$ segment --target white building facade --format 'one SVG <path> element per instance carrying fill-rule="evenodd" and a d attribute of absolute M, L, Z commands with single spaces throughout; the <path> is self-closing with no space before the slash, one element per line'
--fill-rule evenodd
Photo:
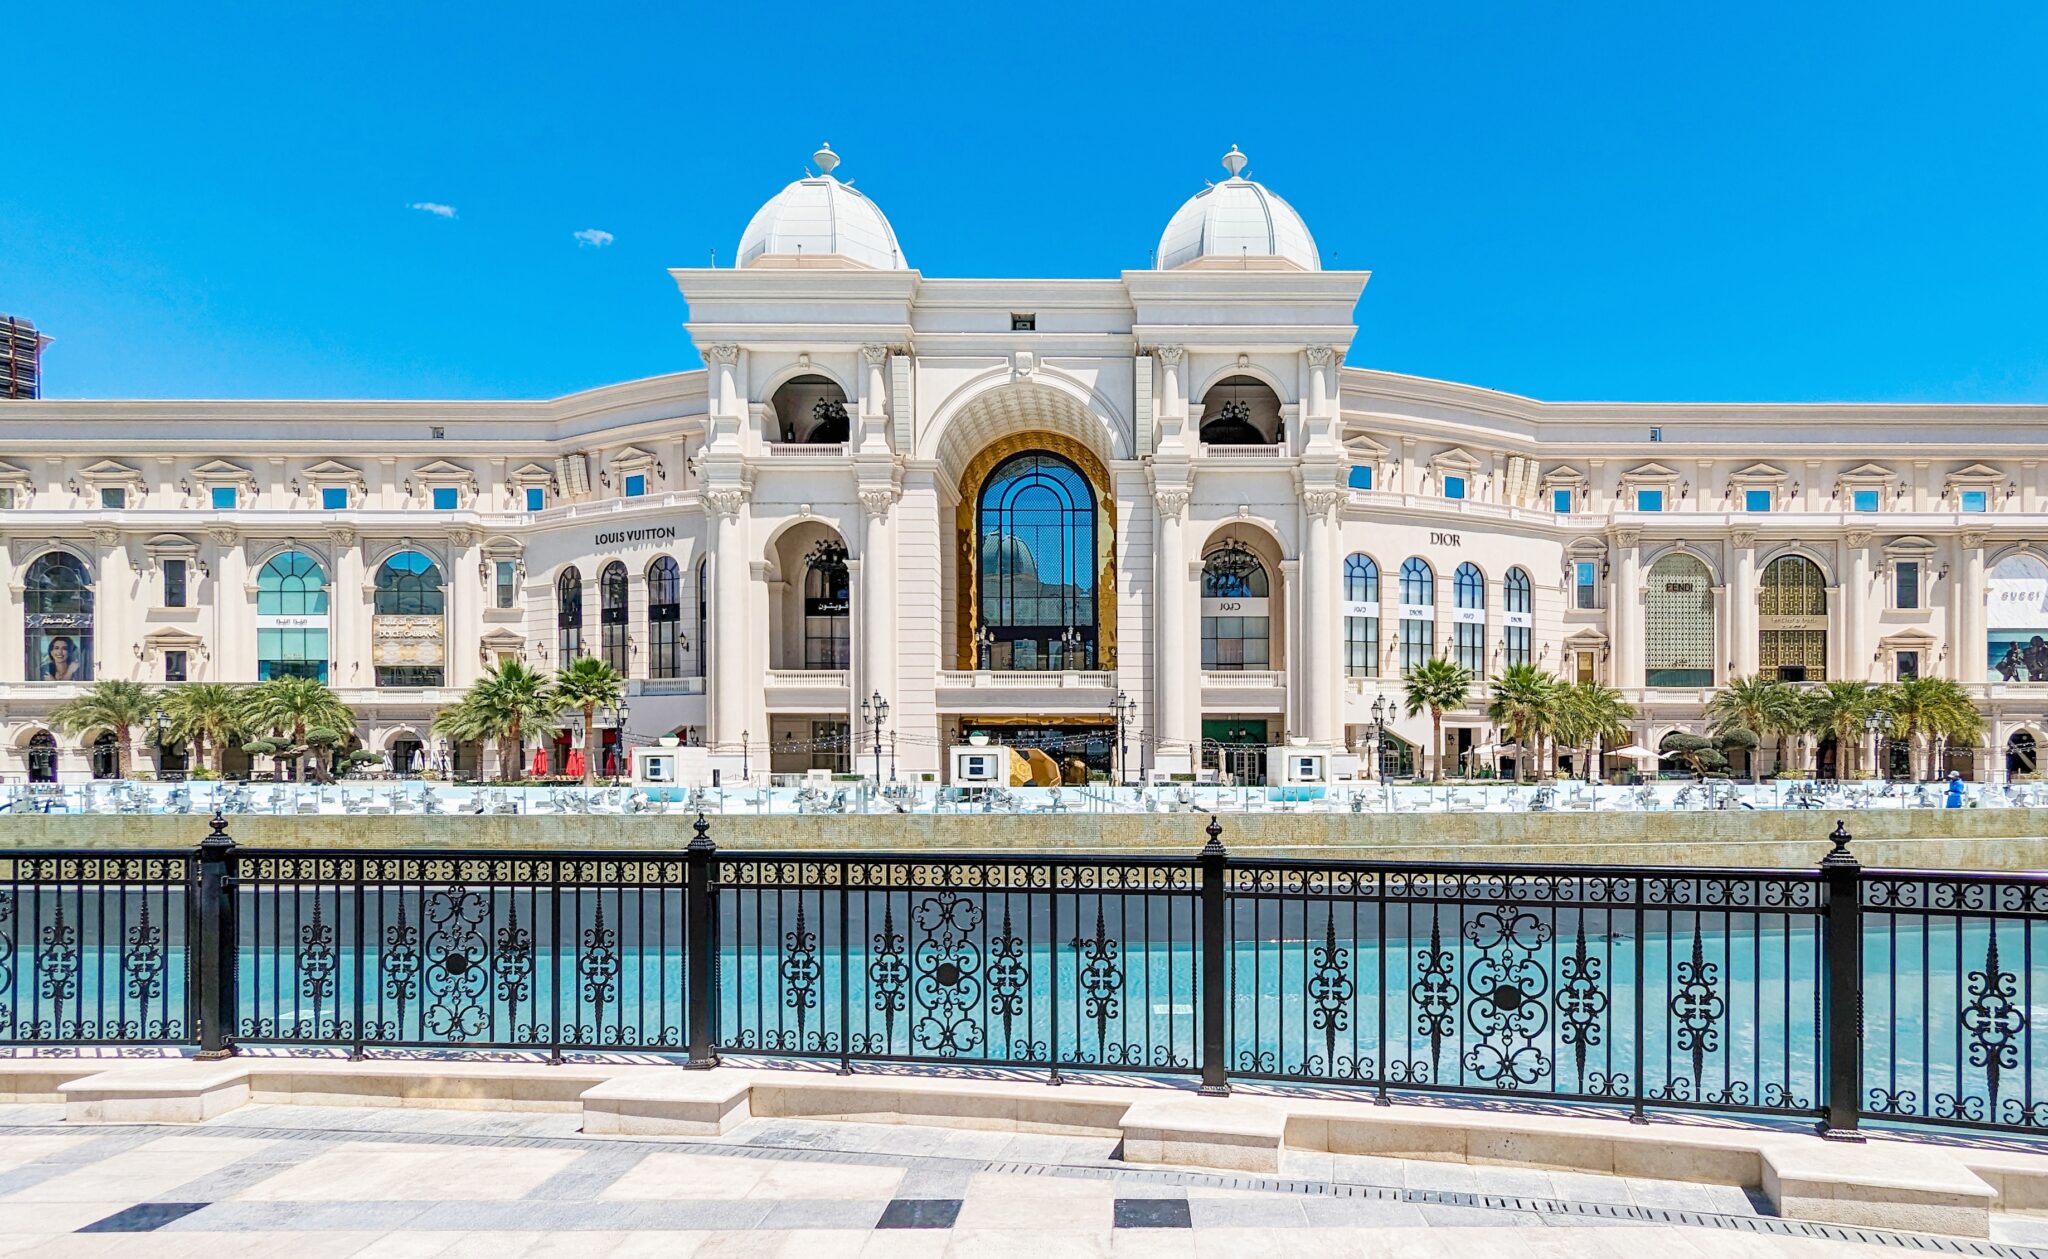
<path fill-rule="evenodd" d="M 432 749 L 431 717 L 500 658 L 551 668 L 580 653 L 606 658 L 631 680 L 627 717 L 605 720 L 605 748 L 672 734 L 704 747 L 723 780 L 821 768 L 942 775 L 946 748 L 974 730 L 1118 777 L 1251 768 L 1233 749 L 1299 739 L 1370 775 L 1374 700 L 1399 697 L 1406 665 L 1442 653 L 1486 677 L 1517 661 L 1617 687 L 1641 709 L 1640 743 L 1700 727 L 1706 698 L 1733 675 L 1884 681 L 1918 672 L 1963 682 L 1989 717 L 1990 737 L 1955 767 L 1983 780 L 2030 768 L 2048 701 L 2048 407 L 1555 404 L 1344 365 L 1368 273 L 1323 270 L 1309 230 L 1231 151 L 1228 174 L 1171 216 L 1151 268 L 1100 280 L 963 280 L 920 275 L 875 204 L 836 177 L 832 153 L 753 216 L 732 268 L 674 270 L 704 368 L 541 402 L 19 402 L 0 405 L 0 559 L 10 604 L 0 615 L 0 771 L 14 779 L 91 774 L 99 735 L 56 732 L 48 712 L 95 679 L 245 683 L 292 673 L 323 678 L 355 708 L 362 745 L 402 760 Z M 1428 716 L 1393 719 L 1390 767 L 1421 770 Z M 1454 752 L 1490 741 L 1482 683 L 1472 708 L 1449 719 Z M 485 749 L 450 749 L 459 772 L 496 772 Z M 559 768 L 566 735 L 541 751 Z"/>

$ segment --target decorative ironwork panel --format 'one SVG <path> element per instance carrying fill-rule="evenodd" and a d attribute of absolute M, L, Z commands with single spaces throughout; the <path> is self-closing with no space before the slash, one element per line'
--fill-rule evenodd
<path fill-rule="evenodd" d="M 608 1048 L 679 1052 L 686 1048 L 685 861 L 680 858 L 595 854 L 566 857 L 440 853 L 311 854 L 245 854 L 237 862 L 237 1035 L 246 1042 L 388 1046 L 563 1049 Z"/>
<path fill-rule="evenodd" d="M 1874 874 L 1863 882 L 1864 1110 L 1875 1118 L 2036 1131 L 2048 1129 L 2048 1064 L 2036 1032 L 2042 1017 L 2039 1002 L 2048 997 L 2048 879 L 2030 876 Z"/>
<path fill-rule="evenodd" d="M 14 854 L 0 861 L 0 1044 L 171 1044 L 193 1038 L 187 980 L 192 962 L 187 929 L 190 862 L 183 854 Z"/>

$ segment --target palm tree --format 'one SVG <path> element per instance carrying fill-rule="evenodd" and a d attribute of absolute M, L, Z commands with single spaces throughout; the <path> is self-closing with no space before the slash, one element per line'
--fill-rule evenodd
<path fill-rule="evenodd" d="M 1807 726 L 1816 736 L 1833 735 L 1837 748 L 1837 778 L 1846 778 L 1855 742 L 1863 730 L 1865 719 L 1875 708 L 1878 693 L 1866 682 L 1836 680 L 1818 684 L 1801 696 Z"/>
<path fill-rule="evenodd" d="M 58 705 L 51 713 L 51 721 L 68 735 L 75 737 L 102 727 L 110 729 L 115 737 L 116 777 L 126 778 L 132 728 L 150 722 L 157 705 L 157 694 L 142 684 L 124 680 L 104 680 L 94 684 L 81 695 Z"/>
<path fill-rule="evenodd" d="M 1637 716 L 1637 709 L 1625 700 L 1619 690 L 1594 681 L 1559 685 L 1552 707 L 1559 741 L 1584 750 L 1589 781 L 1594 777 L 1595 749 L 1598 745 L 1628 737 L 1629 725 Z"/>
<path fill-rule="evenodd" d="M 1717 735 L 1733 729 L 1745 729 L 1761 738 L 1774 737 L 1778 740 L 1777 760 L 1780 765 L 1785 760 L 1783 735 L 1803 728 L 1803 711 L 1798 691 L 1788 683 L 1761 674 L 1731 677 L 1707 705 L 1706 714 L 1711 728 Z M 1756 781 L 1757 759 L 1753 753 L 1749 757 L 1750 781 Z"/>
<path fill-rule="evenodd" d="M 162 707 L 169 719 L 171 736 L 191 745 L 196 762 L 203 765 L 207 748 L 213 748 L 215 774 L 224 774 L 225 753 L 230 741 L 243 733 L 244 697 L 234 688 L 220 683 L 190 683 L 171 688 L 162 695 Z"/>
<path fill-rule="evenodd" d="M 1892 738 L 1903 738 L 1911 749 L 1917 767 L 1920 763 L 1922 739 L 1944 738 L 1950 742 L 1974 746 L 1985 724 L 1981 713 L 1959 683 L 1951 679 L 1924 676 L 1900 680 L 1881 689 L 1878 702 Z M 1931 777 L 1934 769 L 1930 762 L 1919 773 L 1924 777 Z"/>
<path fill-rule="evenodd" d="M 554 690 L 564 708 L 581 709 L 583 725 L 584 768 L 583 779 L 585 786 L 594 783 L 597 767 L 593 744 L 595 713 L 599 707 L 616 707 L 623 697 L 625 679 L 607 663 L 597 658 L 585 656 L 571 661 L 557 669 Z"/>
<path fill-rule="evenodd" d="M 1554 676 L 1532 664 L 1522 663 L 1509 666 L 1493 678 L 1487 716 L 1525 751 L 1517 758 L 1519 766 L 1529 766 L 1540 772 L 1542 738 L 1552 723 L 1554 698 L 1560 683 Z"/>
<path fill-rule="evenodd" d="M 436 716 L 434 731 L 459 741 L 498 741 L 501 766 L 510 766 L 504 775 L 515 780 L 524 777 L 523 758 L 525 732 L 539 728 L 550 728 L 557 723 L 566 703 L 547 676 L 515 660 L 505 660 L 476 681 L 458 704 Z"/>
<path fill-rule="evenodd" d="M 282 677 L 259 684 L 247 691 L 244 712 L 248 729 L 286 735 L 286 747 L 279 754 L 303 760 L 310 746 L 337 743 L 356 723 L 352 712 L 331 689 L 314 678 Z M 316 756 L 312 765 L 315 781 L 325 781 L 325 767 Z"/>
<path fill-rule="evenodd" d="M 1442 782 L 1444 778 L 1444 750 L 1442 720 L 1444 712 L 1462 708 L 1467 704 L 1474 679 L 1472 671 L 1451 660 L 1438 656 L 1424 661 L 1409 671 L 1404 681 L 1407 714 L 1412 717 L 1427 708 L 1432 717 L 1435 748 L 1434 782 Z"/>

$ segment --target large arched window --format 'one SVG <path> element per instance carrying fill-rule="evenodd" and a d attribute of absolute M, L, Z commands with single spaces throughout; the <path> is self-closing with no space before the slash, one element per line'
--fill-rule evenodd
<path fill-rule="evenodd" d="M 99 780 L 120 778 L 120 762 L 117 736 L 111 731 L 102 731 L 94 740 L 90 748 L 90 761 L 92 777 Z"/>
<path fill-rule="evenodd" d="M 38 730 L 29 739 L 26 756 L 29 781 L 39 783 L 52 783 L 57 781 L 58 744 L 55 737 L 49 730 Z"/>
<path fill-rule="evenodd" d="M 699 560 L 696 569 L 696 620 L 697 630 L 694 675 L 701 678 L 706 676 L 709 647 L 708 624 L 709 588 L 708 557 Z"/>
<path fill-rule="evenodd" d="M 1246 375 L 1235 375 L 1215 383 L 1205 395 L 1198 431 L 1200 440 L 1204 445 L 1271 445 L 1282 439 L 1280 401 L 1271 388 L 1257 378 Z"/>
<path fill-rule="evenodd" d="M 579 570 L 572 565 L 561 571 L 556 582 L 558 639 L 557 644 L 557 663 L 563 667 L 583 654 L 582 628 L 583 624 L 582 581 Z"/>
<path fill-rule="evenodd" d="M 850 422 L 845 394 L 837 384 L 820 375 L 806 374 L 792 379 L 778 388 L 771 399 L 771 407 L 776 414 L 777 428 L 769 440 L 799 444 L 844 444 L 850 439 Z"/>
<path fill-rule="evenodd" d="M 1454 574 L 1454 616 L 1453 647 L 1455 661 L 1476 675 L 1485 673 L 1486 588 L 1484 576 L 1475 564 L 1467 562 L 1459 565 Z"/>
<path fill-rule="evenodd" d="M 1509 666 L 1530 664 L 1532 660 L 1533 628 L 1533 585 L 1527 572 L 1519 567 L 1511 567 L 1504 578 L 1504 608 L 1503 615 L 1505 664 Z"/>
<path fill-rule="evenodd" d="M 1788 555 L 1776 559 L 1765 569 L 1759 594 L 1759 641 L 1761 670 L 1782 680 L 1797 682 L 1823 680 L 1826 676 L 1827 648 L 1827 597 L 1824 576 L 1816 563 L 1802 556 Z"/>
<path fill-rule="evenodd" d="M 1379 677 L 1379 572 L 1374 561 L 1363 553 L 1354 553 L 1346 559 L 1344 577 L 1345 672 L 1350 677 Z"/>
<path fill-rule="evenodd" d="M 1711 687 L 1714 683 L 1715 627 L 1711 575 L 1702 560 L 1684 553 L 1671 553 L 1657 560 L 1649 570 L 1645 604 L 1645 685 L 1654 688 Z"/>
<path fill-rule="evenodd" d="M 373 657 L 378 687 L 441 686 L 445 679 L 445 582 L 440 568 L 427 556 L 415 551 L 404 551 L 387 558 L 377 571 L 374 596 Z"/>
<path fill-rule="evenodd" d="M 1987 595 L 1988 665 L 2002 682 L 2048 683 L 2048 562 L 2033 554 L 2016 554 L 2000 560 L 1990 571 Z"/>
<path fill-rule="evenodd" d="M 1411 557 L 1402 564 L 1400 576 L 1400 669 L 1404 676 L 1434 655 L 1434 574 L 1427 562 L 1418 557 Z"/>
<path fill-rule="evenodd" d="M 257 602 L 258 681 L 284 677 L 303 677 L 325 682 L 328 676 L 329 642 L 328 595 L 325 572 L 316 560 L 299 551 L 286 551 L 270 559 L 259 572 Z"/>
<path fill-rule="evenodd" d="M 647 569 L 648 598 L 647 621 L 648 656 L 648 676 L 652 679 L 672 679 L 680 676 L 680 567 L 673 558 L 664 555 L 656 558 Z"/>
<path fill-rule="evenodd" d="M 849 667 L 849 626 L 850 584 L 845 546 L 836 540 L 820 541 L 807 558 L 803 590 L 804 669 L 841 670 Z"/>
<path fill-rule="evenodd" d="M 24 585 L 25 679 L 29 681 L 84 682 L 92 678 L 94 595 L 92 579 L 82 560 L 66 552 L 50 552 L 38 558 L 29 568 Z"/>
<path fill-rule="evenodd" d="M 628 673 L 628 572 L 624 563 L 616 560 L 609 563 L 601 570 L 600 579 L 601 655 L 606 664 L 623 677 Z"/>
<path fill-rule="evenodd" d="M 977 503 L 978 663 L 981 668 L 1000 670 L 1089 669 L 1097 657 L 1096 501 L 1086 478 L 1071 462 L 1045 452 L 1031 452 L 1014 456 L 997 467 L 986 481 Z"/>
<path fill-rule="evenodd" d="M 1204 670 L 1265 670 L 1271 667 L 1270 638 L 1270 577 L 1256 554 L 1240 542 L 1228 541 L 1205 557 L 1201 593 L 1202 666 Z"/>

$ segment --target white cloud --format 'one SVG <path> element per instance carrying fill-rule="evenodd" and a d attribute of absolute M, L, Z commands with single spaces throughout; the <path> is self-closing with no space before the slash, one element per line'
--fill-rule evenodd
<path fill-rule="evenodd" d="M 410 204 L 409 208 L 446 219 L 454 219 L 458 215 L 455 207 L 445 204 L 430 202 L 416 202 Z"/>
<path fill-rule="evenodd" d="M 586 246 L 602 248 L 611 244 L 615 239 L 613 234 L 607 231 L 592 228 L 578 231 L 573 234 L 580 246 Z"/>

